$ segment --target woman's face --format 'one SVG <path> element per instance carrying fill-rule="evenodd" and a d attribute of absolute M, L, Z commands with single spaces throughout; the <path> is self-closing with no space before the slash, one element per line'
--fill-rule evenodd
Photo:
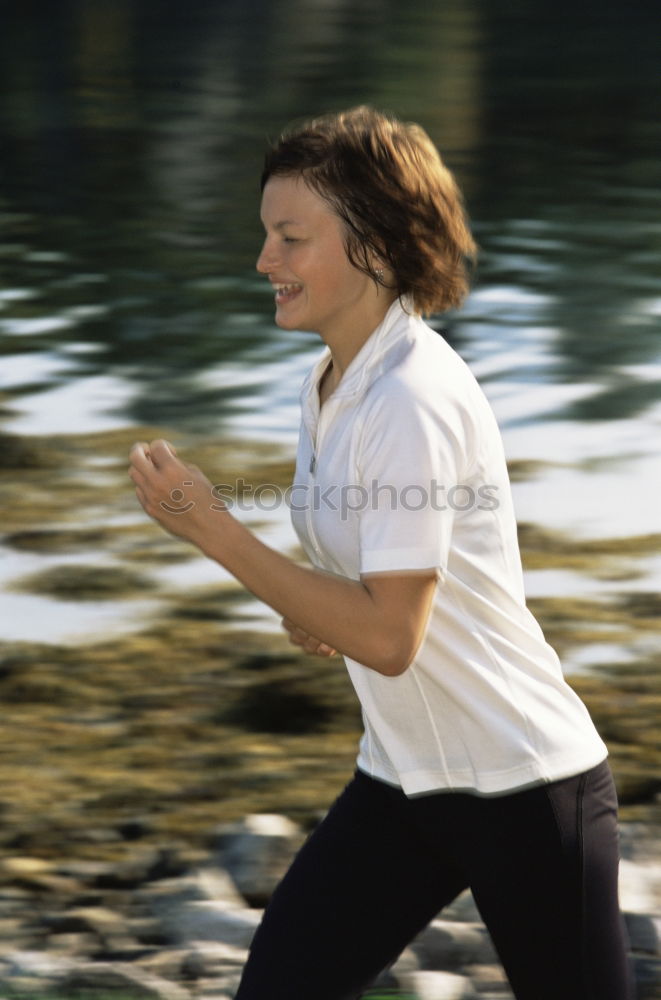
<path fill-rule="evenodd" d="M 373 280 L 350 263 L 345 250 L 343 223 L 326 201 L 297 176 L 274 176 L 268 180 L 263 193 L 261 214 L 266 234 L 265 242 L 256 266 L 259 272 L 267 276 L 275 290 L 276 323 L 283 328 L 319 332 L 326 342 L 349 336 L 362 325 L 361 320 L 376 326 L 373 317 L 378 291 Z M 379 312 L 383 306 L 383 294 L 379 300 Z"/>

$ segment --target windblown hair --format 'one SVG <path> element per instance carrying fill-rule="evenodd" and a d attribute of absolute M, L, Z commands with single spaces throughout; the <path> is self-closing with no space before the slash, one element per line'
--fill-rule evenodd
<path fill-rule="evenodd" d="M 262 191 L 271 176 L 301 176 L 311 188 L 329 202 L 346 226 L 346 252 L 351 263 L 379 283 L 387 283 L 375 274 L 375 260 L 386 264 L 393 276 L 396 294 L 411 296 L 415 309 L 423 315 L 459 306 L 468 292 L 468 267 L 477 251 L 469 229 L 461 191 L 426 132 L 415 123 L 405 123 L 365 105 L 339 113 L 324 115 L 285 132 L 267 152 L 261 180 Z"/>

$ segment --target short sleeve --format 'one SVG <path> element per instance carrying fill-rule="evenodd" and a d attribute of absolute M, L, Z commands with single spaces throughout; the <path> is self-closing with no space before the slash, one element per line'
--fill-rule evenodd
<path fill-rule="evenodd" d="M 445 575 L 452 536 L 456 506 L 452 503 L 465 462 L 462 434 L 427 401 L 418 399 L 396 383 L 389 392 L 382 391 L 370 407 L 365 417 L 357 457 L 358 476 L 367 501 L 362 506 L 359 520 L 360 574 L 402 570 L 434 569 Z"/>

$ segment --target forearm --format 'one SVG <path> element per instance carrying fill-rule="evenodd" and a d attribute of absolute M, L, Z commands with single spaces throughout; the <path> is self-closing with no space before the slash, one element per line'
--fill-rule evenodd
<path fill-rule="evenodd" d="M 228 512 L 215 514 L 222 519 L 222 529 L 205 531 L 203 540 L 196 542 L 204 554 L 218 562 L 242 583 L 249 591 L 284 617 L 296 623 L 301 629 L 340 652 L 381 673 L 390 674 L 397 659 L 396 635 L 392 635 L 384 612 L 363 583 L 298 564 L 263 543 Z"/>
<path fill-rule="evenodd" d="M 250 591 L 308 636 L 387 676 L 394 676 L 408 667 L 422 638 L 435 586 L 435 573 L 418 580 L 382 574 L 363 582 L 301 566 L 264 544 L 220 505 L 208 503 L 214 489 L 198 467 L 181 462 L 168 442 L 157 440 L 150 444 L 139 442 L 131 450 L 129 474 L 135 485 L 137 496 L 146 513 L 175 535 L 185 538 L 228 570 Z"/>

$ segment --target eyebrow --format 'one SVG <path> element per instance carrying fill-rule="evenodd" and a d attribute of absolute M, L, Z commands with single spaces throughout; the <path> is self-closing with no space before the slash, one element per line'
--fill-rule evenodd
<path fill-rule="evenodd" d="M 299 227 L 303 224 L 295 220 L 286 219 L 275 223 L 273 228 L 278 231 L 282 231 L 284 229 L 289 226 L 299 226 Z"/>

